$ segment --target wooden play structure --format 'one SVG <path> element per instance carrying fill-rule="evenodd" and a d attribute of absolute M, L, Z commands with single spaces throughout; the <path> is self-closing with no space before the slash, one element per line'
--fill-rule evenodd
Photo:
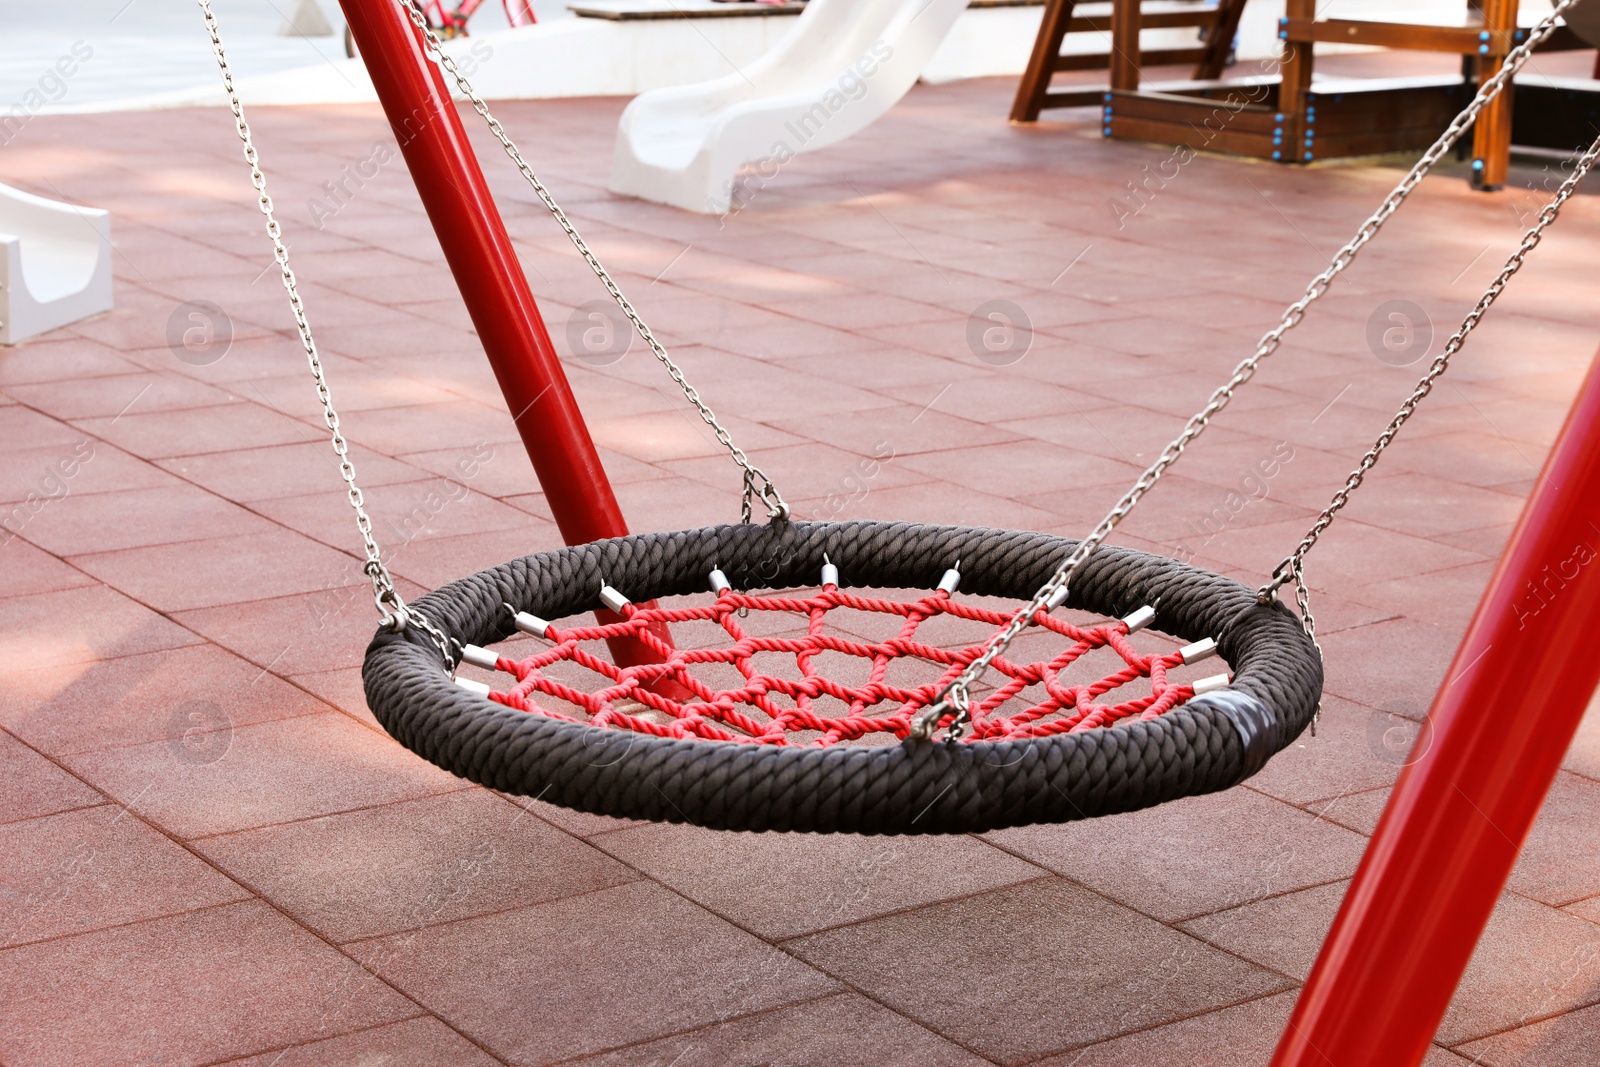
<path fill-rule="evenodd" d="M 1470 0 L 1453 24 L 1422 24 L 1370 18 L 1317 18 L 1315 0 L 1289 0 L 1277 34 L 1284 45 L 1277 72 L 1220 80 L 1245 0 L 1219 0 L 1218 4 L 1175 12 L 1171 3 L 1112 0 L 1110 18 L 1077 16 L 1075 0 L 1048 0 L 1039 34 L 1010 115 L 1014 122 L 1036 122 L 1041 110 L 1101 103 L 1103 135 L 1295 163 L 1423 149 L 1433 141 L 1482 84 L 1500 69 L 1507 54 L 1528 36 L 1514 0 Z M 1525 76 L 1485 112 L 1473 131 L 1473 185 L 1498 190 L 1506 180 L 1512 145 L 1570 151 L 1590 140 L 1592 125 L 1600 125 L 1600 82 Z M 1333 43 L 1461 55 L 1460 77 L 1314 79 L 1316 46 Z M 1060 55 L 1065 34 L 1092 31 L 1111 34 L 1107 89 L 1050 90 L 1051 76 L 1058 71 L 1090 68 L 1081 57 Z M 1142 30 L 1175 25 L 1207 26 L 1205 45 L 1193 50 L 1140 51 Z M 1195 61 L 1193 80 L 1152 86 L 1140 83 L 1144 67 Z M 1540 52 L 1596 48 L 1597 42 L 1563 26 L 1539 47 Z"/>

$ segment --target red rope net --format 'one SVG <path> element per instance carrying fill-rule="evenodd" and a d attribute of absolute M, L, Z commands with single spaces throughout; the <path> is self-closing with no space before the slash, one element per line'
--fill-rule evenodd
<path fill-rule="evenodd" d="M 945 648 L 919 638 L 919 628 L 930 620 L 950 617 L 998 628 L 1008 623 L 1011 614 L 957 601 L 943 588 L 909 603 L 852 594 L 830 584 L 811 596 L 755 595 L 723 589 L 712 604 L 677 608 L 625 605 L 619 622 L 546 630 L 550 647 L 519 661 L 499 656 L 497 668 L 518 678 L 511 691 L 490 693 L 490 698 L 513 708 L 568 721 L 586 721 L 539 702 L 540 695 L 570 705 L 592 724 L 662 736 L 755 743 L 831 745 L 881 733 L 904 739 L 918 710 L 936 701 L 945 685 L 984 650 L 983 639 Z M 1168 681 L 1168 671 L 1184 662 L 1180 650 L 1146 655 L 1133 647 L 1125 621 L 1078 626 L 1040 611 L 1036 626 L 1065 641 L 1050 640 L 1051 658 L 1025 663 L 998 656 L 992 670 L 1006 680 L 973 704 L 967 742 L 1034 738 L 1106 727 L 1135 715 L 1150 720 L 1182 704 L 1195 693 L 1191 685 Z M 824 624 L 837 608 L 899 618 L 898 633 L 881 641 L 862 640 Z M 678 648 L 662 640 L 666 624 L 713 623 L 732 641 L 719 647 Z M 626 636 L 638 639 L 660 656 L 659 662 L 621 668 L 599 654 L 601 641 Z M 1062 675 L 1097 648 L 1113 651 L 1120 668 L 1094 681 L 1069 682 Z M 824 675 L 818 664 L 832 654 L 858 658 L 867 664 L 861 684 L 845 685 Z M 744 625 L 747 613 L 796 616 L 787 636 L 756 636 Z M 718 689 L 698 676 L 710 665 L 736 670 L 741 684 Z M 783 677 L 755 662 L 770 653 L 792 658 L 796 676 Z M 906 660 L 928 681 L 910 686 L 890 680 Z M 601 688 L 583 688 L 569 680 L 574 665 L 600 677 Z M 1150 685 L 1124 695 L 1116 692 L 1145 677 Z M 1103 702 L 1108 693 L 1125 697 L 1118 703 Z"/>

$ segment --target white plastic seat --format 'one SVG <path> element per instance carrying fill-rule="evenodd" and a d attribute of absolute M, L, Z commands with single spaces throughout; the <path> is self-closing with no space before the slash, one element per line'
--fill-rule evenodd
<path fill-rule="evenodd" d="M 110 212 L 59 203 L 0 184 L 0 344 L 13 345 L 34 336 L 113 308 L 110 223 Z"/>

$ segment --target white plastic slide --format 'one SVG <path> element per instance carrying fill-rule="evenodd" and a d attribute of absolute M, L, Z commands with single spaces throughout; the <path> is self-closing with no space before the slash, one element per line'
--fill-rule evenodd
<path fill-rule="evenodd" d="M 811 0 L 788 35 L 775 47 L 739 71 L 708 82 L 648 91 L 633 99 L 620 120 L 610 187 L 614 191 L 702 213 L 720 214 L 744 203 L 794 155 L 835 144 L 868 126 L 902 98 L 964 10 L 968 0 Z M 755 171 L 739 176 L 740 166 L 752 163 Z"/>
<path fill-rule="evenodd" d="M 44 199 L 0 184 L 0 344 L 10 345 L 112 308 L 110 213 Z"/>

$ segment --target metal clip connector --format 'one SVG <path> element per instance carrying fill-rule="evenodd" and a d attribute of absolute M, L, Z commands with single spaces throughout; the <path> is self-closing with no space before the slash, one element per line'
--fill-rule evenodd
<path fill-rule="evenodd" d="M 1126 628 L 1126 632 L 1131 635 L 1144 629 L 1149 626 L 1156 616 L 1156 608 L 1147 605 L 1138 609 L 1121 620 Z"/>
<path fill-rule="evenodd" d="M 1225 688 L 1232 682 L 1229 674 L 1220 674 L 1195 681 L 1192 686 L 1195 696 L 1202 696 Z"/>
<path fill-rule="evenodd" d="M 1182 662 L 1186 665 L 1192 664 L 1208 658 L 1217 653 L 1217 645 L 1215 640 L 1211 638 L 1206 638 L 1182 648 L 1179 653 Z"/>
<path fill-rule="evenodd" d="M 468 678 L 458 677 L 454 679 L 456 685 L 470 692 L 486 698 L 491 692 L 491 687 L 484 683 Z"/>
<path fill-rule="evenodd" d="M 958 569 L 959 562 L 958 560 L 956 566 L 946 570 L 937 586 L 937 590 L 952 596 L 960 586 L 961 575 Z"/>
<path fill-rule="evenodd" d="M 604 607 L 619 614 L 630 604 L 629 600 L 617 590 L 608 585 L 602 585 L 599 598 Z"/>
<path fill-rule="evenodd" d="M 542 638 L 547 638 L 550 626 L 548 622 L 530 613 L 517 611 L 511 604 L 505 602 L 504 606 L 513 618 L 513 624 L 518 631 Z"/>
<path fill-rule="evenodd" d="M 488 649 L 472 644 L 467 644 L 462 647 L 461 661 L 488 670 L 498 670 L 499 655 Z"/>
<path fill-rule="evenodd" d="M 710 587 L 715 594 L 719 595 L 724 592 L 731 590 L 731 585 L 724 573 L 720 569 L 714 568 L 710 571 L 709 579 Z"/>

